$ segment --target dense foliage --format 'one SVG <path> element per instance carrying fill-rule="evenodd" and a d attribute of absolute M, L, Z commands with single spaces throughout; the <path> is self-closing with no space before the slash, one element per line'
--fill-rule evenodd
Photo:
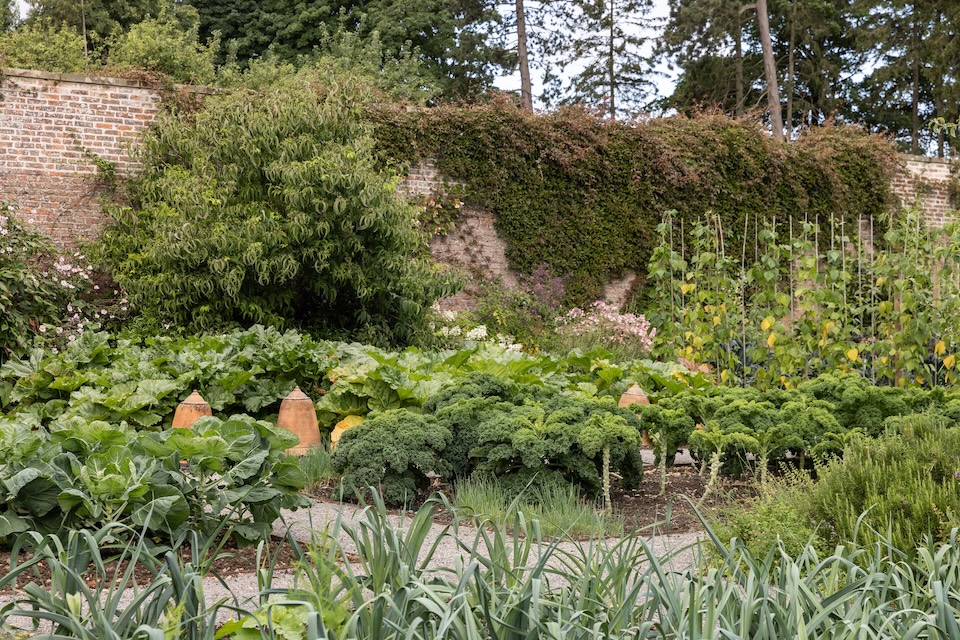
<path fill-rule="evenodd" d="M 431 417 L 401 409 L 385 411 L 346 432 L 338 444 L 332 459 L 333 469 L 342 475 L 341 480 L 345 495 L 349 498 L 353 492 L 364 493 L 371 488 L 376 489 L 388 504 L 401 506 L 413 503 L 430 485 L 429 473 L 440 477 L 449 476 L 449 466 L 442 454 L 454 436 L 450 431 Z"/>
<path fill-rule="evenodd" d="M 197 26 L 185 29 L 172 13 L 165 12 L 157 16 L 148 18 L 132 26 L 126 31 L 119 33 L 109 41 L 109 53 L 106 63 L 109 67 L 132 68 L 142 69 L 158 74 L 172 82 L 191 84 L 212 84 L 216 78 L 215 57 L 221 44 L 215 37 L 205 44 L 200 41 Z"/>
<path fill-rule="evenodd" d="M 507 257 L 513 268 L 526 273 L 545 263 L 556 276 L 570 275 L 566 283 L 569 300 L 586 304 L 599 298 L 604 284 L 630 270 L 642 275 L 659 240 L 656 231 L 664 212 L 673 209 L 679 236 L 691 243 L 695 222 L 710 212 L 717 216 L 729 242 L 726 253 L 737 258 L 744 249 L 752 257 L 755 245 L 743 246 L 743 230 L 777 219 L 784 226 L 792 219 L 798 230 L 805 219 L 844 220 L 848 230 L 856 229 L 861 218 L 881 218 L 891 204 L 890 179 L 896 160 L 893 148 L 885 142 L 844 127 L 814 131 L 789 144 L 774 142 L 753 123 L 720 116 L 669 119 L 627 124 L 611 123 L 572 109 L 535 117 L 504 103 L 414 111 L 385 107 L 371 111 L 385 158 L 399 163 L 432 157 L 444 176 L 467 183 L 465 202 L 483 206 L 497 215 L 497 232 L 507 241 Z M 877 236 L 885 229 L 878 221 Z"/>
<path fill-rule="evenodd" d="M 58 250 L 48 239 L 4 202 L 0 201 L 0 365 L 13 356 L 21 355 L 36 342 L 45 342 L 54 349 L 77 338 L 89 326 L 97 328 L 104 324 L 111 324 L 128 309 L 118 291 L 101 288 L 96 282 L 98 275 L 82 252 Z"/>
<path fill-rule="evenodd" d="M 660 242 L 649 265 L 649 318 L 658 328 L 656 354 L 713 367 L 725 383 L 789 387 L 825 372 L 857 371 L 878 384 L 941 386 L 956 383 L 956 352 L 960 347 L 957 305 L 960 300 L 960 228 L 955 224 L 928 230 L 918 211 L 907 211 L 893 219 L 881 242 L 892 251 L 881 251 L 868 240 L 872 231 L 875 243 L 879 243 L 876 228 L 862 237 L 859 226 L 809 218 L 800 225 L 778 220 L 750 232 L 742 242 L 761 247 L 754 261 L 743 260 L 726 250 L 723 222 L 712 216 L 693 225 L 694 242 L 685 246 L 678 233 L 683 223 L 669 218 L 659 228 Z M 862 226 L 875 227 L 873 219 Z"/>
<path fill-rule="evenodd" d="M 369 130 L 359 115 L 366 85 L 353 77 L 329 77 L 304 70 L 257 92 L 238 90 L 208 97 L 202 109 L 184 121 L 184 114 L 162 116 L 143 143 L 143 173 L 131 184 L 132 207 L 112 207 L 114 223 L 103 235 L 102 250 L 116 280 L 131 293 L 131 301 L 147 319 L 188 329 L 267 323 L 279 327 L 298 327 L 381 342 L 408 342 L 422 329 L 424 314 L 437 297 L 455 291 L 419 254 L 423 243 L 413 226 L 414 210 L 394 195 L 398 177 L 376 168 Z"/>
<path fill-rule="evenodd" d="M 384 412 L 345 433 L 332 458 L 347 487 L 362 490 L 369 486 L 378 487 L 389 504 L 408 503 L 430 484 L 429 475 L 460 480 L 472 475 L 481 478 L 496 478 L 499 484 L 518 492 L 531 485 L 542 487 L 571 482 L 594 496 L 603 487 L 608 495 L 610 469 L 620 474 L 627 486 L 635 486 L 642 474 L 638 444 L 640 424 L 632 413 L 617 408 L 613 398 L 593 399 L 560 394 L 557 390 L 535 385 L 512 385 L 487 374 L 473 374 L 443 389 L 424 403 L 424 415 L 408 410 Z"/>
<path fill-rule="evenodd" d="M 960 429 L 944 427 L 948 422 L 935 416 L 907 416 L 894 424 L 898 427 L 875 440 L 854 438 L 845 446 L 842 459 L 834 459 L 818 470 L 818 480 L 811 491 L 810 502 L 814 520 L 823 523 L 824 535 L 834 542 L 856 540 L 862 544 L 888 538 L 897 546 L 911 547 L 928 535 L 937 540 L 947 540 L 960 524 L 960 483 L 957 460 L 960 455 Z"/>
<path fill-rule="evenodd" d="M 191 530 L 208 537 L 224 530 L 244 540 L 265 539 L 282 509 L 308 505 L 298 493 L 305 481 L 296 461 L 283 453 L 297 442 L 295 435 L 241 415 L 226 419 L 202 418 L 189 429 L 176 429 L 159 432 L 137 431 L 124 422 L 114 423 L 78 418 L 56 420 L 48 428 L 17 417 L 0 419 L 0 443 L 5 452 L 0 478 L 4 489 L 0 503 L 0 539 L 25 531 L 52 532 L 84 528 L 97 529 L 117 522 L 172 542 Z"/>

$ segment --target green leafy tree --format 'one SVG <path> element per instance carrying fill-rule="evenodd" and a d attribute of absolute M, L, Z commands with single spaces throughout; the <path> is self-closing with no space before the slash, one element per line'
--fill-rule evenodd
<path fill-rule="evenodd" d="M 760 57 L 754 54 L 750 31 L 746 29 L 743 6 L 721 0 L 671 0 L 669 17 L 662 37 L 657 46 L 657 55 L 667 57 L 682 71 L 673 95 L 665 101 L 665 106 L 686 110 L 696 107 L 719 107 L 732 114 L 738 115 L 759 101 L 756 88 L 762 75 Z"/>
<path fill-rule="evenodd" d="M 82 72 L 88 67 L 83 38 L 79 33 L 69 26 L 55 23 L 49 20 L 41 19 L 20 24 L 17 28 L 0 34 L 0 66 L 40 70 L 65 73 Z"/>
<path fill-rule="evenodd" d="M 165 12 L 157 18 L 150 18 L 132 26 L 130 30 L 119 34 L 110 40 L 107 63 L 111 66 L 141 68 L 160 73 L 175 82 L 198 84 L 213 83 L 216 73 L 214 64 L 219 42 L 215 39 L 205 45 L 199 41 L 197 26 L 184 30 L 179 22 L 169 13 Z"/>
<path fill-rule="evenodd" d="M 143 173 L 131 185 L 132 207 L 113 207 L 114 223 L 102 237 L 102 252 L 119 284 L 131 293 L 131 300 L 147 319 L 195 330 L 230 324 L 293 326 L 370 341 L 406 343 L 419 334 L 427 308 L 439 297 L 454 291 L 420 255 L 424 244 L 413 224 L 415 209 L 395 195 L 398 178 L 379 169 L 368 124 L 362 118 L 364 100 L 371 89 L 356 77 L 330 77 L 308 69 L 260 91 L 240 90 L 208 97 L 203 108 L 186 121 L 178 115 L 161 116 L 154 131 L 146 136 L 142 151 Z"/>
<path fill-rule="evenodd" d="M 954 82 L 956 59 L 945 59 L 942 54 L 956 46 L 948 32 L 956 33 L 957 10 L 951 6 L 929 0 L 875 0 L 865 3 L 857 27 L 863 54 L 870 63 L 871 69 L 865 79 L 855 86 L 850 116 L 875 129 L 893 134 L 906 150 L 919 154 L 925 145 L 923 123 L 935 116 L 934 90 L 945 87 Z"/>
<path fill-rule="evenodd" d="M 509 55 L 492 35 L 491 26 L 497 23 L 498 15 L 481 0 L 372 0 L 357 2 L 338 0 L 315 2 L 300 0 L 269 0 L 263 3 L 246 0 L 189 0 L 199 13 L 201 38 L 210 38 L 219 31 L 225 46 L 224 61 L 232 59 L 244 66 L 254 59 L 267 55 L 282 61 L 299 64 L 310 60 L 318 53 L 329 54 L 330 34 L 344 31 L 357 34 L 362 40 L 375 39 L 384 63 L 415 53 L 420 61 L 427 83 L 438 88 L 442 95 L 450 97 L 473 96 L 489 88 L 495 76 L 504 65 L 510 63 Z"/>
<path fill-rule="evenodd" d="M 14 27 L 17 23 L 19 19 L 19 13 L 16 0 L 0 0 L 0 31 L 6 31 Z"/>
<path fill-rule="evenodd" d="M 66 23 L 81 33 L 91 37 L 93 42 L 105 39 L 125 30 L 149 17 L 157 17 L 165 7 L 171 10 L 175 8 L 174 0 L 85 0 L 81 2 L 74 0 L 29 0 L 31 19 L 49 19 L 56 23 Z"/>

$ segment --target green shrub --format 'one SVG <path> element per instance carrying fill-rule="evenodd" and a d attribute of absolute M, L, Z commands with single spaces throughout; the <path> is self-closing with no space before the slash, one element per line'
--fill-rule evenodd
<path fill-rule="evenodd" d="M 831 460 L 818 469 L 818 481 L 811 494 L 812 511 L 816 519 L 824 524 L 824 534 L 840 544 L 855 539 L 861 544 L 868 544 L 890 533 L 893 545 L 906 549 L 915 548 L 928 534 L 935 540 L 946 540 L 951 530 L 960 524 L 960 430 L 944 428 L 944 421 L 938 417 L 916 414 L 900 421 L 901 433 L 891 432 L 875 439 L 861 437 L 852 439 L 845 448 L 843 458 Z"/>
<path fill-rule="evenodd" d="M 757 558 L 762 558 L 780 543 L 784 551 L 791 557 L 797 557 L 810 545 L 822 554 L 829 549 L 811 522 L 810 494 L 816 484 L 806 472 L 794 471 L 773 479 L 759 488 L 759 495 L 744 503 L 737 503 L 735 507 L 724 508 L 717 514 L 714 530 L 724 543 L 736 537 L 747 550 Z"/>
<path fill-rule="evenodd" d="M 0 201 L 0 362 L 6 360 L 10 353 L 22 350 L 37 333 L 39 326 L 56 318 L 59 312 L 63 289 L 50 279 L 43 276 L 41 268 L 36 261 L 43 256 L 52 253 L 52 246 L 42 235 L 23 225 L 5 204 Z"/>
<path fill-rule="evenodd" d="M 331 461 L 335 471 L 340 474 L 344 495 L 348 496 L 355 492 L 366 495 L 370 488 L 376 489 L 387 503 L 396 506 L 408 505 L 416 501 L 420 495 L 431 484 L 427 473 L 434 473 L 441 477 L 449 477 L 450 467 L 441 455 L 452 439 L 450 431 L 432 417 L 401 409 L 385 411 L 344 433 L 338 444 Z"/>
<path fill-rule="evenodd" d="M 197 25 L 190 29 L 183 29 L 171 13 L 165 11 L 157 18 L 150 18 L 134 25 L 127 31 L 121 32 L 109 41 L 108 65 L 114 67 L 143 69 L 161 74 L 174 83 L 207 84 L 216 80 L 215 61 L 219 47 L 219 40 L 215 39 L 205 45 L 200 42 Z"/>
<path fill-rule="evenodd" d="M 85 49 L 83 36 L 75 30 L 65 24 L 57 25 L 48 19 L 42 18 L 22 23 L 15 29 L 0 34 L 0 67 L 22 68 L 64 73 L 78 73 L 88 70 L 89 60 Z"/>
<path fill-rule="evenodd" d="M 567 396 L 556 395 L 535 399 L 528 399 L 517 405 L 500 404 L 477 427 L 478 445 L 469 452 L 476 473 L 495 477 L 517 489 L 531 482 L 549 482 L 554 475 L 579 486 L 589 495 L 596 495 L 602 487 L 601 481 L 604 447 L 595 449 L 596 440 L 587 436 L 586 445 L 580 439 L 588 423 L 596 417 L 613 417 L 618 427 L 628 427 L 639 432 L 639 423 L 632 413 L 617 408 L 612 399 L 590 400 Z M 642 477 L 642 461 L 637 447 L 627 439 L 617 439 L 609 443 L 609 468 L 621 476 L 626 487 L 636 486 Z"/>
<path fill-rule="evenodd" d="M 414 209 L 395 196 L 398 177 L 377 169 L 369 127 L 360 116 L 369 87 L 358 77 L 329 77 L 307 69 L 259 91 L 238 90 L 206 97 L 202 110 L 190 116 L 168 114 L 161 116 L 142 144 L 143 173 L 131 184 L 132 207 L 110 207 L 114 220 L 101 239 L 102 255 L 140 313 L 156 321 L 195 330 L 228 325 L 262 323 L 282 327 L 295 327 L 382 343 L 409 343 L 422 329 L 424 315 L 436 299 L 455 290 L 422 256 L 423 240 L 413 226 Z"/>

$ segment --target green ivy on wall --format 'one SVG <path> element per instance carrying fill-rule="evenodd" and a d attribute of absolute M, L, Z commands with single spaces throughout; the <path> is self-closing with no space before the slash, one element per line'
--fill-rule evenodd
<path fill-rule="evenodd" d="M 756 227 L 772 219 L 788 222 L 844 220 L 847 229 L 855 229 L 861 217 L 885 218 L 895 200 L 889 184 L 897 162 L 895 150 L 886 140 L 846 127 L 823 127 L 807 133 L 794 143 L 775 142 L 755 122 L 718 115 L 667 118 L 635 123 L 608 122 L 574 109 L 534 116 L 503 102 L 471 106 L 448 106 L 418 110 L 382 105 L 371 110 L 384 162 L 395 165 L 432 158 L 445 178 L 467 183 L 465 201 L 496 213 L 498 233 L 507 241 L 507 258 L 514 269 L 527 273 L 544 262 L 558 275 L 569 275 L 568 288 L 571 303 L 597 299 L 606 283 L 630 270 L 642 276 L 657 240 L 656 229 L 668 209 L 687 231 L 708 212 L 717 213 L 734 253 L 742 251 L 743 237 L 754 237 Z"/>

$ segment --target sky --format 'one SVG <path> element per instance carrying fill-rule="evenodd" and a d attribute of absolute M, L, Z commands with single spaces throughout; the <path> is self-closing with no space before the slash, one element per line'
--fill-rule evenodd
<path fill-rule="evenodd" d="M 672 94 L 677 78 L 676 72 L 670 69 L 664 62 L 655 67 L 657 74 L 654 79 L 657 89 L 657 97 L 665 97 Z M 660 25 L 648 34 L 651 40 L 648 46 L 651 49 L 658 34 L 669 15 L 669 0 L 652 0 L 652 8 L 649 16 L 655 24 Z M 494 83 L 499 89 L 520 92 L 520 79 L 519 70 L 510 75 L 499 78 Z M 543 104 L 537 100 L 537 96 L 541 93 L 540 80 L 537 76 L 536 72 L 532 71 L 531 76 L 532 89 L 536 108 L 543 108 Z M 650 50 L 643 52 L 647 55 Z M 577 69 L 571 69 L 573 73 Z"/>

